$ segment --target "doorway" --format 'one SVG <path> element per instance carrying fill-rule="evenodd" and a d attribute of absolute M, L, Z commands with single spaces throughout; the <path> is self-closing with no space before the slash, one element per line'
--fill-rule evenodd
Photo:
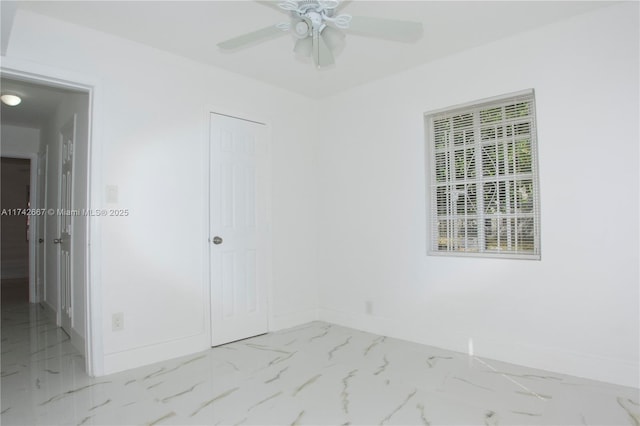
<path fill-rule="evenodd" d="M 2 157 L 0 167 L 0 180 L 1 184 L 0 193 L 0 209 L 2 213 L 0 236 L 0 271 L 1 301 L 3 305 L 11 304 L 29 303 L 29 243 L 31 236 L 32 216 L 27 214 L 31 207 L 31 169 L 30 160 L 18 158 Z"/>
<path fill-rule="evenodd" d="M 30 148 L 32 185 L 31 189 L 32 209 L 45 214 L 30 217 L 34 238 L 30 239 L 33 289 L 31 303 L 38 303 L 70 336 L 72 345 L 85 357 L 87 374 L 95 374 L 90 330 L 92 323 L 89 308 L 89 217 L 79 212 L 89 211 L 90 195 L 90 127 L 92 89 L 49 77 L 38 77 L 28 71 L 8 71 L 2 68 L 2 89 L 23 97 L 23 103 L 13 108 L 2 106 L 2 153 L 25 150 L 19 136 L 29 129 L 38 131 L 38 141 Z M 5 134 L 14 135 L 14 138 L 5 138 Z"/>

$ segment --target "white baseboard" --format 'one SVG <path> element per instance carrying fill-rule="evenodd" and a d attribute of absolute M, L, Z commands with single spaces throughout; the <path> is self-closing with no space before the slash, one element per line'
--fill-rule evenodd
<path fill-rule="evenodd" d="M 55 309 L 47 302 L 43 301 L 38 304 L 44 309 L 44 312 L 47 318 L 48 318 L 54 323 L 59 326 L 59 325 L 57 321 L 57 313 Z"/>
<path fill-rule="evenodd" d="M 478 356 L 501 360 L 506 362 L 593 380 L 636 388 L 640 388 L 640 365 L 629 361 L 601 356 L 595 354 L 572 351 L 560 348 L 536 346 L 519 343 L 511 344 L 507 342 L 500 345 L 494 342 L 490 350 L 475 352 Z M 499 353 L 509 354 L 509 359 L 499 359 Z M 489 352 L 485 356 L 484 352 Z"/>
<path fill-rule="evenodd" d="M 71 342 L 72 346 L 82 354 L 85 354 L 85 341 L 83 337 L 74 329 L 72 329 L 71 332 Z"/>
<path fill-rule="evenodd" d="M 82 354 L 85 354 L 85 340 L 83 336 L 78 333 L 75 329 L 71 329 L 70 337 L 72 346 Z M 57 322 L 57 313 L 51 305 L 45 301 L 38 303 L 43 308 L 45 316 L 49 318 L 53 322 L 60 326 Z"/>
<path fill-rule="evenodd" d="M 210 337 L 206 332 L 185 338 L 115 353 L 105 354 L 104 359 L 104 368 L 103 375 L 113 374 L 114 373 L 179 357 L 188 355 L 206 350 L 210 348 Z"/>
<path fill-rule="evenodd" d="M 269 331 L 276 331 L 293 327 L 318 320 L 318 309 L 311 309 L 309 310 L 301 311 L 280 315 L 275 316 L 270 319 L 269 327 Z"/>
<path fill-rule="evenodd" d="M 474 355 L 479 357 L 588 379 L 636 388 L 640 388 L 640 365 L 629 361 L 603 357 L 594 354 L 574 352 L 559 348 L 534 346 L 516 342 L 499 342 L 474 337 Z M 319 320 L 372 333 L 415 342 L 466 354 L 468 337 L 451 333 L 441 334 L 432 341 L 427 341 L 419 329 L 408 327 L 406 321 L 402 321 L 370 315 L 354 315 L 328 309 L 319 309 L 318 314 Z"/>
<path fill-rule="evenodd" d="M 207 332 L 197 335 L 177 340 L 115 353 L 105 354 L 104 359 L 104 368 L 103 375 L 111 374 L 122 371 L 195 353 L 206 350 L 210 347 L 210 337 Z M 269 326 L 269 331 L 275 331 L 296 326 L 317 320 L 318 312 L 314 309 L 312 310 L 302 311 L 283 315 L 279 315 L 271 318 Z"/>

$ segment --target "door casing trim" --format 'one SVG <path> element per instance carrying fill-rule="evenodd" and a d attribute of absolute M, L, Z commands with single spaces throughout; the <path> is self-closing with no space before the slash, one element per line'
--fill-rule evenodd
<path fill-rule="evenodd" d="M 102 84 L 98 79 L 83 74 L 11 57 L 3 57 L 0 72 L 6 77 L 51 86 L 83 91 L 89 95 L 87 158 L 87 203 L 89 209 L 97 210 L 101 208 L 102 201 L 100 196 L 102 184 L 102 165 L 98 154 L 101 150 L 100 130 L 102 126 L 101 104 L 102 100 Z M 85 279 L 86 283 L 85 294 L 85 337 L 84 352 L 86 373 L 91 376 L 100 376 L 104 374 L 104 358 L 102 322 L 101 274 L 100 245 L 90 243 L 100 240 L 101 229 L 98 218 L 90 216 L 87 222 L 87 241 L 85 247 L 85 257 L 87 261 Z"/>

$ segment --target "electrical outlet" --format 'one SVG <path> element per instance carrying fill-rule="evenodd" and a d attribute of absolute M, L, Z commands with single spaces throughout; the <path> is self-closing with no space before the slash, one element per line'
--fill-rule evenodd
<path fill-rule="evenodd" d="M 373 314 L 373 303 L 371 300 L 367 300 L 365 303 L 365 310 L 366 314 L 371 315 Z"/>
<path fill-rule="evenodd" d="M 124 330 L 124 314 L 122 313 L 114 313 L 112 317 L 112 331 L 120 331 Z"/>

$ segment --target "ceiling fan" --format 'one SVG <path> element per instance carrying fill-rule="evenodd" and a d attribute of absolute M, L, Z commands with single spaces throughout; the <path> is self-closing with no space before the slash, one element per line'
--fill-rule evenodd
<path fill-rule="evenodd" d="M 290 15 L 290 22 L 279 23 L 218 43 L 218 47 L 223 50 L 234 50 L 256 44 L 290 32 L 296 40 L 293 50 L 295 54 L 305 57 L 312 57 L 317 68 L 327 67 L 335 63 L 334 51 L 343 44 L 345 36 L 344 32 L 358 35 L 381 38 L 394 41 L 409 42 L 418 40 L 422 35 L 422 24 L 418 22 L 406 21 L 341 14 L 341 10 L 351 1 L 325 0 L 284 0 L 280 1 L 259 1 L 257 2 L 274 8 Z"/>

